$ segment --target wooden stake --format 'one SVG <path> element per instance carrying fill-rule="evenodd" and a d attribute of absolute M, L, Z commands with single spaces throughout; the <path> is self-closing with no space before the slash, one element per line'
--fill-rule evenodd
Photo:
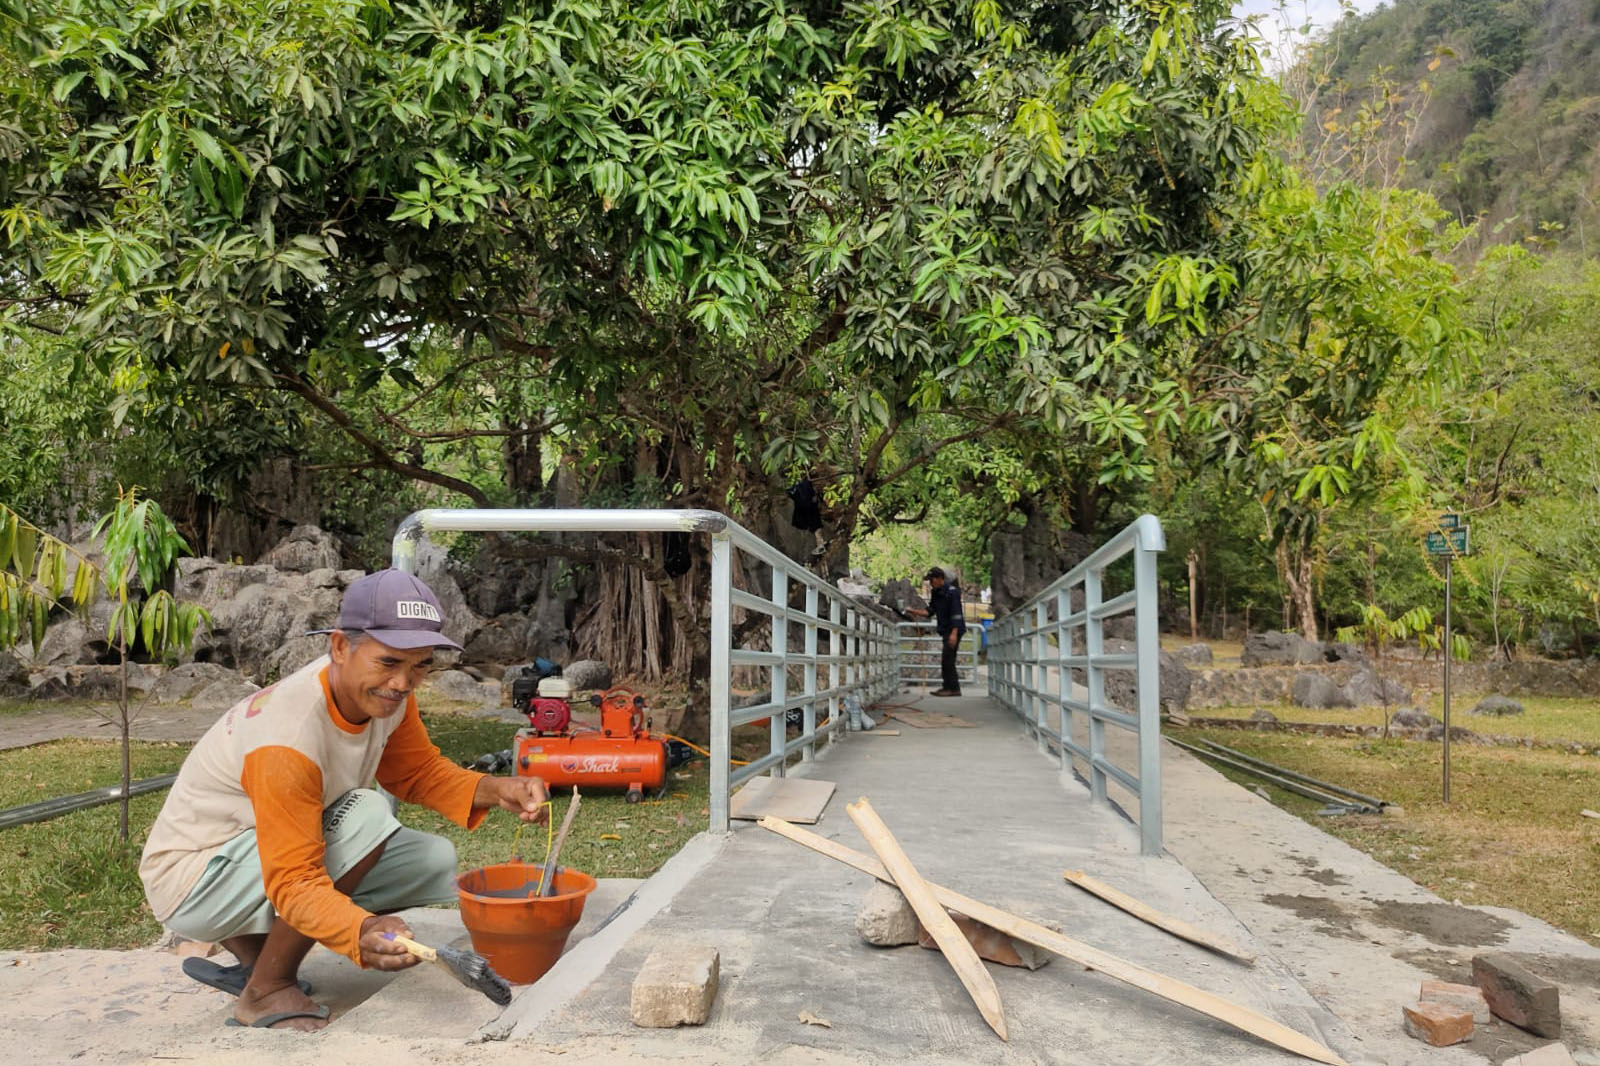
<path fill-rule="evenodd" d="M 1587 809 L 1582 809 L 1580 813 L 1584 817 L 1595 819 L 1600 819 L 1600 812 Z"/>
<path fill-rule="evenodd" d="M 845 809 L 893 878 L 895 883 L 912 907 L 923 927 L 932 937 L 973 999 L 981 1014 L 1002 1040 L 1008 1041 L 1006 1023 L 997 987 L 972 946 L 956 925 L 892 834 L 863 796 Z"/>
<path fill-rule="evenodd" d="M 1058 933 L 1043 926 L 935 884 L 928 883 L 940 904 L 1083 966 L 1215 1018 L 1267 1042 L 1329 1066 L 1350 1066 L 1339 1054 L 1275 1020 L 1193 986 L 1145 968 Z M 759 821 L 760 826 L 810 849 L 891 884 L 896 883 L 885 866 L 872 857 L 770 816 Z"/>
<path fill-rule="evenodd" d="M 1063 873 L 1064 879 L 1109 903 L 1146 922 L 1179 937 L 1247 964 L 1254 965 L 1256 956 L 1243 950 L 1230 940 L 1207 932 L 1181 919 L 1164 914 L 1115 888 L 1081 871 L 1068 870 Z"/>
<path fill-rule="evenodd" d="M 547 890 L 553 883 L 553 872 L 580 803 L 581 798 L 578 789 L 574 785 L 570 802 L 549 854 L 544 863 L 536 896 L 541 898 L 547 895 Z"/>

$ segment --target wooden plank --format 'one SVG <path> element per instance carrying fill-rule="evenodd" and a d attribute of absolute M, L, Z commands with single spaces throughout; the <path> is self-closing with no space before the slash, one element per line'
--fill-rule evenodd
<path fill-rule="evenodd" d="M 1584 817 L 1595 819 L 1600 819 L 1600 812 L 1587 809 L 1582 809 L 1580 813 Z"/>
<path fill-rule="evenodd" d="M 865 798 L 861 797 L 846 810 L 912 907 L 923 927 L 934 940 L 978 1007 L 980 1013 L 1003 1041 L 1008 1041 L 1007 1028 L 998 990 L 973 947 L 938 900 L 890 831 Z"/>
<path fill-rule="evenodd" d="M 1181 938 L 1249 965 L 1254 965 L 1256 957 L 1225 937 L 1210 933 L 1183 920 L 1166 914 L 1079 870 L 1068 870 L 1063 873 L 1064 879 L 1141 920 Z"/>
<path fill-rule="evenodd" d="M 815 825 L 835 791 L 836 783 L 816 779 L 760 776 L 752 779 L 731 798 L 730 818 L 741 820 L 757 820 L 768 815 L 787 821 Z"/>
<path fill-rule="evenodd" d="M 1035 923 L 930 882 L 930 887 L 942 905 L 1107 976 L 1188 1007 L 1294 1053 L 1331 1066 L 1350 1066 L 1339 1054 L 1275 1020 L 1206 991 L 1132 963 Z M 761 826 L 819 853 L 889 883 L 895 883 L 888 870 L 876 859 L 812 832 L 773 818 L 764 818 Z"/>
<path fill-rule="evenodd" d="M 872 730 L 864 731 L 862 735 L 895 736 L 901 735 L 900 731 L 891 729 L 887 730 L 879 728 Z"/>

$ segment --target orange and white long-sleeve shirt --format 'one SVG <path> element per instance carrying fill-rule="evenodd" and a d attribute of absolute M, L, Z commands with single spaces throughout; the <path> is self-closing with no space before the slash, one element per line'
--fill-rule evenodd
<path fill-rule="evenodd" d="M 399 799 L 428 806 L 462 826 L 475 827 L 488 812 L 471 806 L 481 774 L 461 769 L 442 757 L 423 726 L 414 696 L 401 714 L 353 726 L 337 713 L 327 679 L 328 657 L 323 657 L 231 707 L 207 732 L 188 755 L 147 840 L 139 869 L 148 900 L 158 921 L 177 910 L 221 847 L 246 829 L 256 829 L 266 897 L 291 927 L 360 964 L 359 927 L 370 914 L 335 888 L 324 863 L 323 811 L 346 792 L 377 782 Z"/>

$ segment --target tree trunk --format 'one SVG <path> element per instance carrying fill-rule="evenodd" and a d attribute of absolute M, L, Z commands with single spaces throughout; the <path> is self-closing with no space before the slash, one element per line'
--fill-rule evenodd
<path fill-rule="evenodd" d="M 1194 550 L 1190 550 L 1187 555 L 1189 594 L 1189 621 L 1191 642 L 1198 641 L 1198 555 Z"/>
<path fill-rule="evenodd" d="M 130 731 L 130 715 L 128 701 L 128 660 L 126 638 L 125 634 L 119 643 L 120 662 L 119 713 L 121 780 L 121 789 L 119 799 L 119 840 L 125 844 L 130 839 L 130 803 L 129 792 L 131 784 Z"/>
<path fill-rule="evenodd" d="M 1286 535 L 1278 544 L 1277 553 L 1279 571 L 1288 592 L 1287 600 L 1299 622 L 1300 633 L 1308 640 L 1318 640 L 1318 629 L 1315 608 L 1311 553 L 1309 546 L 1303 542 L 1303 538 L 1295 538 L 1297 542 L 1291 551 L 1290 537 Z"/>

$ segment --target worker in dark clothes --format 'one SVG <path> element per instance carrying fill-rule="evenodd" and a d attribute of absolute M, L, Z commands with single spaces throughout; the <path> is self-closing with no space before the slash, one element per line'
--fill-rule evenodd
<path fill-rule="evenodd" d="M 951 697 L 960 695 L 960 681 L 956 666 L 957 651 L 966 627 L 961 604 L 959 587 L 952 582 L 948 582 L 944 570 L 933 566 L 926 575 L 931 590 L 928 598 L 929 610 L 911 609 L 907 612 L 919 617 L 933 617 L 941 640 L 942 687 L 931 694 L 935 696 Z"/>

